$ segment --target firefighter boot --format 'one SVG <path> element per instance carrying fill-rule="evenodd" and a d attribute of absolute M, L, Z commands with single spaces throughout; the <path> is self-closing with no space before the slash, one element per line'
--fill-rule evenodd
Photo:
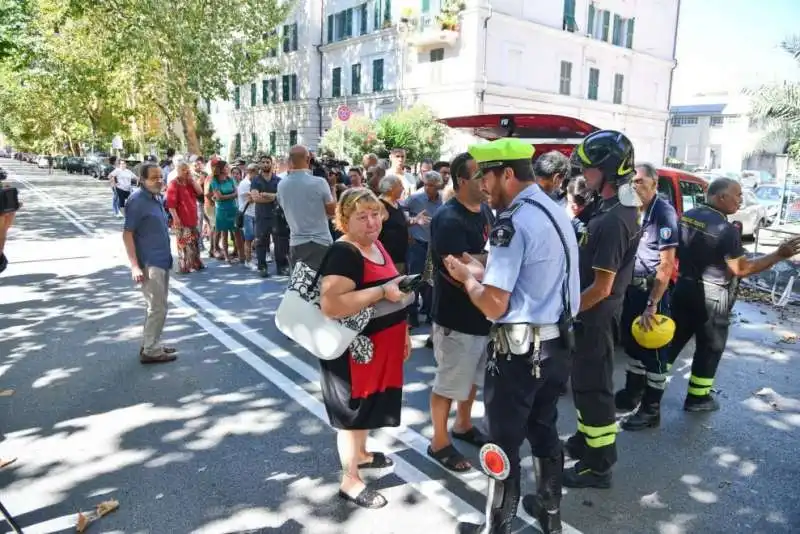
<path fill-rule="evenodd" d="M 719 410 L 720 406 L 717 400 L 709 394 L 708 395 L 698 396 L 687 394 L 684 404 L 684 410 L 688 412 L 711 412 Z"/>
<path fill-rule="evenodd" d="M 648 386 L 645 391 L 641 404 L 636 412 L 621 424 L 622 429 L 629 431 L 637 431 L 649 428 L 657 428 L 660 424 L 660 404 L 664 391 L 659 389 L 653 388 Z"/>
<path fill-rule="evenodd" d="M 607 489 L 611 487 L 612 477 L 612 472 L 610 469 L 604 472 L 594 471 L 587 467 L 580 460 L 575 466 L 564 471 L 562 484 L 569 488 L 590 488 Z"/>
<path fill-rule="evenodd" d="M 563 453 L 556 457 L 538 459 L 539 467 L 537 495 L 524 495 L 522 502 L 523 508 L 528 514 L 537 519 L 544 534 L 562 534 L 562 525 L 560 515 L 560 505 L 562 494 L 562 482 L 564 458 Z"/>
<path fill-rule="evenodd" d="M 520 495 L 520 479 L 518 474 L 516 477 L 512 476 L 503 481 L 494 481 L 497 484 L 495 498 L 491 511 L 491 525 L 490 534 L 511 534 L 513 531 L 513 523 L 516 518 Z M 457 529 L 457 534 L 482 534 L 486 525 L 480 525 L 469 523 L 459 523 Z"/>
<path fill-rule="evenodd" d="M 630 412 L 636 409 L 642 399 L 646 384 L 646 374 L 637 374 L 630 371 L 626 371 L 626 383 L 624 388 L 616 392 L 615 397 L 615 406 L 618 412 Z"/>

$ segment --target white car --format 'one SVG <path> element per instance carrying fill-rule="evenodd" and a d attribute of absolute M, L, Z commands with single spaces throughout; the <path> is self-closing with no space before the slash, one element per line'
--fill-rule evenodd
<path fill-rule="evenodd" d="M 39 157 L 36 162 L 38 168 L 48 168 L 49 166 L 49 162 L 47 157 L 45 156 L 39 156 Z"/>
<path fill-rule="evenodd" d="M 747 190 L 743 192 L 743 199 L 739 210 L 732 215 L 728 216 L 729 221 L 739 225 L 743 236 L 754 236 L 759 229 L 767 224 L 767 207 L 760 203 L 752 191 Z"/>

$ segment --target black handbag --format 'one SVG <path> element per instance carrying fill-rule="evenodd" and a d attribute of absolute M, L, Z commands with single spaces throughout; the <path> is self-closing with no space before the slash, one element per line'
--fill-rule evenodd
<path fill-rule="evenodd" d="M 248 208 L 252 202 L 247 202 L 243 210 L 239 211 L 236 216 L 235 223 L 236 228 L 240 230 L 244 228 L 244 219 L 245 213 Z"/>

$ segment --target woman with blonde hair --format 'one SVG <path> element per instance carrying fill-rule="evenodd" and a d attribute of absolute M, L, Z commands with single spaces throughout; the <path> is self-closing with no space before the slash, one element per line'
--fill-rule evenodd
<path fill-rule="evenodd" d="M 411 296 L 400 291 L 398 284 L 398 272 L 390 256 L 378 239 L 385 214 L 383 206 L 373 192 L 365 188 L 352 188 L 343 193 L 338 202 L 335 220 L 337 228 L 343 235 L 330 248 L 320 268 L 322 277 L 320 303 L 323 314 L 332 318 L 349 317 L 371 306 L 375 308 L 372 319 L 346 353 L 334 360 L 320 362 L 323 398 L 332 427 L 338 429 L 337 444 L 343 471 L 338 497 L 365 508 L 380 508 L 388 503 L 381 494 L 365 485 L 358 470 L 381 469 L 394 464 L 384 453 L 366 451 L 367 432 L 375 428 L 399 426 L 403 383 L 403 363 L 411 354 L 411 342 L 406 318 Z"/>

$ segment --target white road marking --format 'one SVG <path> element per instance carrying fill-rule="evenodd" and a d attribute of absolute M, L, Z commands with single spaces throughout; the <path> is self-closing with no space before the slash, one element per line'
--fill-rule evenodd
<path fill-rule="evenodd" d="M 195 320 L 201 327 L 231 350 L 242 360 L 327 424 L 327 418 L 322 404 L 298 385 L 240 344 L 172 293 L 169 298 L 183 308 L 188 308 L 196 314 Z M 207 313 L 214 314 L 215 320 L 226 325 L 271 356 L 277 359 L 318 388 L 319 372 L 289 352 L 283 349 L 229 313 L 215 305 L 189 288 L 182 282 L 172 279 L 172 288 L 199 306 Z M 439 482 L 432 479 L 396 455 L 392 455 L 397 467 L 395 473 L 449 514 L 460 520 L 473 520 L 477 510 L 447 489 Z M 477 471 L 465 474 L 452 473 L 427 455 L 429 440 L 414 430 L 402 426 L 395 429 L 389 428 L 375 432 L 376 438 L 369 438 L 388 448 L 391 437 L 402 442 L 426 459 L 449 474 L 457 477 L 469 488 L 482 494 L 487 495 L 488 481 L 486 476 Z M 97 234 L 56 208 L 64 205 L 44 192 L 43 197 L 73 225 L 90 237 Z M 539 531 L 538 522 L 520 507 L 518 517 Z M 564 534 L 582 534 L 582 532 L 564 522 L 563 527 Z M 23 183 L 26 187 L 30 187 L 29 183 Z M 317 404 L 306 405 L 312 401 Z"/>

